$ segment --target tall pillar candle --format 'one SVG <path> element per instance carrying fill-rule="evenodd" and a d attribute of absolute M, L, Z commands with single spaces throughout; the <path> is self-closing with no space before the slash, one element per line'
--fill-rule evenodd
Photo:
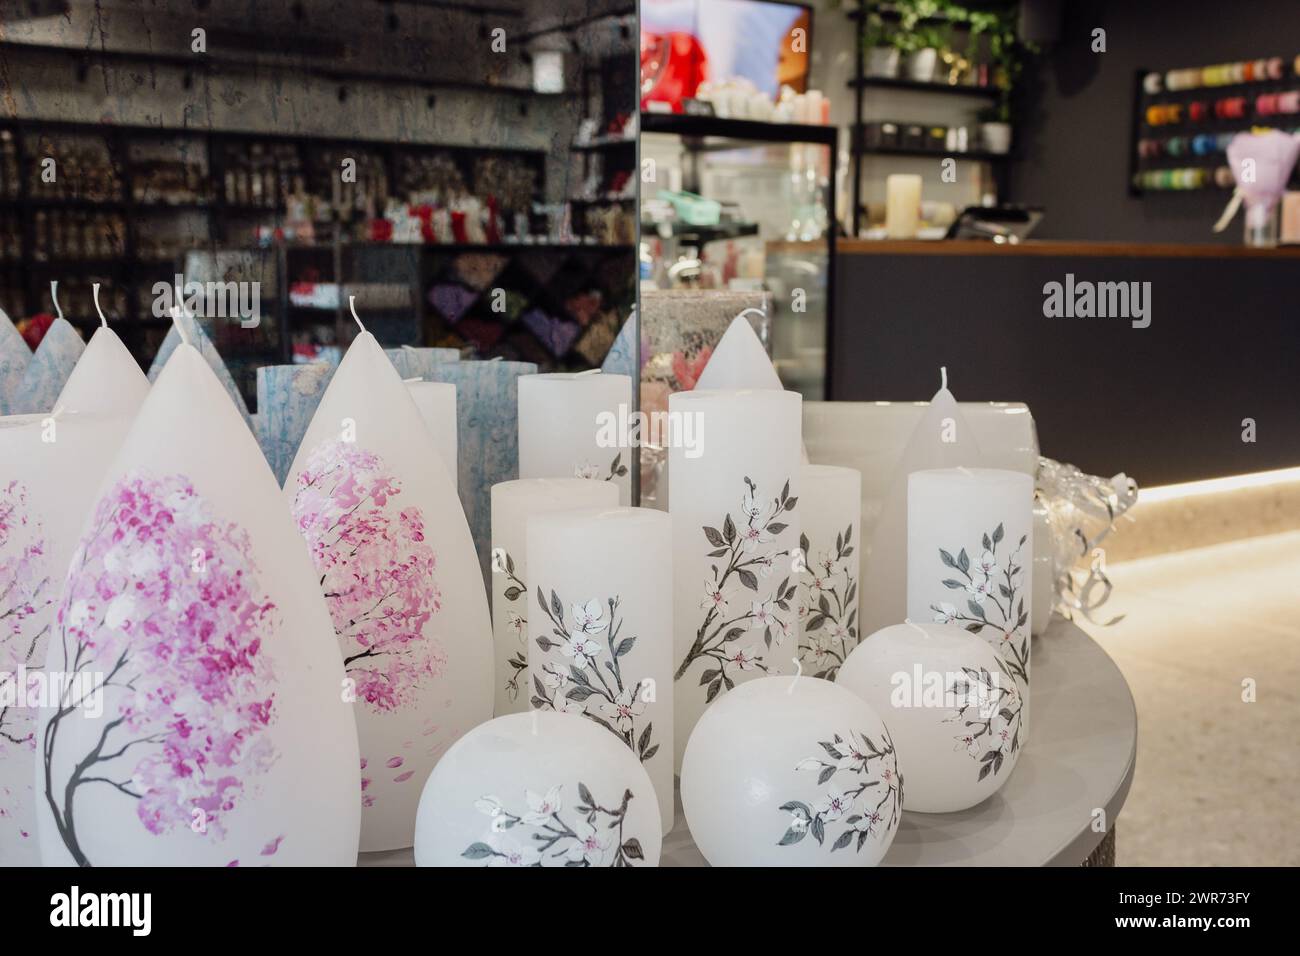
<path fill-rule="evenodd" d="M 918 232 L 922 190 L 922 176 L 911 174 L 893 174 L 886 177 L 886 234 L 889 239 L 914 239 Z"/>
<path fill-rule="evenodd" d="M 256 432 L 259 444 L 278 482 L 283 484 L 303 438 L 336 368 L 328 363 L 263 366 L 256 370 L 257 405 L 258 409 Z"/>
<path fill-rule="evenodd" d="M 0 307 L 0 415 L 7 415 L 32 358 L 32 351 L 14 325 L 4 310 Z"/>
<path fill-rule="evenodd" d="M 672 598 L 672 523 L 669 515 L 650 509 L 616 507 L 536 515 L 528 521 L 527 552 L 530 570 L 528 648 L 531 678 L 527 693 L 533 708 L 580 714 L 610 731 L 630 749 L 648 773 L 657 794 L 664 833 L 673 824 L 673 632 L 669 610 Z"/>
<path fill-rule="evenodd" d="M 633 402 L 631 377 L 594 371 L 581 373 L 547 373 L 521 380 L 519 390 L 519 477 L 578 477 L 611 482 L 619 489 L 620 503 L 629 504 L 631 488 L 630 471 L 631 457 L 627 436 L 619 423 L 627 421 Z"/>
<path fill-rule="evenodd" d="M 384 349 L 385 353 L 390 359 L 402 378 L 423 377 L 437 365 L 444 362 L 459 362 L 461 357 L 459 350 L 454 348 L 426 348 L 404 345 L 397 348 Z"/>
<path fill-rule="evenodd" d="M 799 498 L 800 545 L 804 569 L 800 576 L 799 609 L 800 633 L 799 658 L 806 674 L 832 680 L 859 640 L 858 604 L 861 495 L 861 474 L 855 469 L 823 465 L 805 465 L 800 469 Z"/>
<path fill-rule="evenodd" d="M 766 674 L 792 673 L 797 652 L 797 577 L 794 559 L 799 543 L 799 493 L 801 396 L 794 392 L 771 390 L 694 390 L 669 396 L 670 446 L 670 511 L 674 529 L 675 757 L 679 769 L 687 738 L 709 702 L 738 683 Z"/>
<path fill-rule="evenodd" d="M 1030 623 L 1032 619 L 1033 513 L 1033 478 L 1023 473 L 996 469 L 955 468 L 914 471 L 908 481 L 907 619 L 957 624 L 980 636 L 1001 653 L 1014 676 L 1028 687 L 1030 672 Z"/>
<path fill-rule="evenodd" d="M 528 603 L 531 588 L 526 559 L 527 523 L 530 516 L 591 507 L 613 507 L 618 505 L 618 490 L 610 483 L 588 481 L 576 478 L 531 478 L 498 483 L 491 488 L 492 554 L 492 614 L 495 655 L 494 686 L 494 716 L 527 710 L 530 696 L 527 644 Z"/>
<path fill-rule="evenodd" d="M 448 383 L 417 380 L 404 382 L 420 414 L 441 460 L 446 466 L 453 485 L 457 484 L 458 475 L 456 393 L 456 385 Z"/>

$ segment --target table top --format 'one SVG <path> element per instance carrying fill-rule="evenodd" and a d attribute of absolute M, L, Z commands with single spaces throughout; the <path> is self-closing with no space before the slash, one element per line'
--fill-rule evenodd
<path fill-rule="evenodd" d="M 1030 698 L 1032 721 L 1028 742 L 1010 779 L 992 798 L 969 810 L 942 814 L 904 812 L 900 828 L 882 866 L 1000 866 L 1081 865 L 1113 825 L 1128 793 L 1135 767 L 1137 723 L 1134 702 L 1125 679 L 1109 656 L 1080 627 L 1057 617 L 1042 636 L 1034 639 Z M 690 834 L 678 798 L 675 827 L 664 839 L 660 866 L 707 866 Z M 359 855 L 359 866 L 413 866 L 411 849 Z"/>

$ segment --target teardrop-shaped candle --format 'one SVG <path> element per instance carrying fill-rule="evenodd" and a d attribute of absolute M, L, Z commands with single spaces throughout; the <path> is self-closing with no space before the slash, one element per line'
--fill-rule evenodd
<path fill-rule="evenodd" d="M 186 340 L 199 351 L 216 376 L 250 429 L 254 427 L 245 401 L 223 359 L 201 325 L 193 316 L 181 311 L 161 344 L 148 373 L 148 380 L 155 383 L 174 350 L 183 342 L 174 323 L 178 321 L 184 325 Z"/>
<path fill-rule="evenodd" d="M 861 597 L 858 634 L 867 635 L 905 620 L 907 616 L 907 525 L 908 476 L 915 471 L 962 466 L 981 467 L 982 459 L 978 444 L 947 384 L 945 369 L 941 385 L 912 434 L 895 471 L 880 514 L 861 557 Z"/>
<path fill-rule="evenodd" d="M 69 569 L 48 647 L 47 670 L 66 676 L 60 695 L 42 711 L 38 737 L 38 826 L 44 865 L 352 865 L 355 861 L 360 821 L 359 756 L 351 707 L 342 700 L 343 670 L 314 570 L 256 442 L 207 363 L 192 345 L 179 345 L 146 399 L 106 477 Z"/>
<path fill-rule="evenodd" d="M 85 344 L 71 324 L 60 317 L 54 321 L 46 332 L 31 360 L 11 404 L 13 414 L 35 414 L 53 411 L 57 399 L 85 348 Z"/>
<path fill-rule="evenodd" d="M 743 311 L 735 317 L 713 351 L 695 385 L 696 389 L 784 389 L 766 349 Z"/>
<path fill-rule="evenodd" d="M 0 531 L 0 866 L 35 866 L 41 864 L 37 834 L 37 750 L 35 738 L 41 686 L 46 686 L 45 656 L 68 565 L 103 478 L 127 433 L 130 418 L 63 412 L 59 414 L 0 417 Z"/>
<path fill-rule="evenodd" d="M 361 740 L 363 809 L 361 848 L 366 852 L 411 846 L 421 787 L 443 752 L 466 731 L 491 717 L 493 653 L 487 600 L 467 522 L 448 470 L 442 465 L 415 404 L 393 366 L 371 334 L 363 331 L 352 343 L 324 394 L 283 489 L 299 530 L 307 542 L 344 657 L 348 691 Z"/>
<path fill-rule="evenodd" d="M 32 351 L 5 312 L 0 308 L 0 415 L 10 414 L 10 408 L 32 358 Z"/>
<path fill-rule="evenodd" d="M 134 416 L 149 391 L 149 382 L 140 367 L 115 333 L 104 324 L 95 331 L 53 406 L 79 412 L 95 411 L 100 414 Z"/>

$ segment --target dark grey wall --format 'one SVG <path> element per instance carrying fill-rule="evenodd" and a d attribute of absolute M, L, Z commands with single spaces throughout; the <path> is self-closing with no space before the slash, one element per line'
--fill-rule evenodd
<path fill-rule="evenodd" d="M 1228 192 L 1171 193 L 1135 198 L 1127 194 L 1133 101 L 1133 75 L 1138 68 L 1162 70 L 1278 55 L 1290 59 L 1300 52 L 1300 4 L 1294 0 L 1068 0 L 1061 40 L 1045 53 L 1036 76 L 1026 73 L 1028 87 L 1024 115 L 1016 127 L 1022 161 L 1013 164 L 1010 181 L 1012 200 L 1045 205 L 1048 213 L 1037 238 L 1185 242 L 1241 242 L 1240 218 L 1218 237 L 1209 230 L 1226 203 Z M 1107 30 L 1107 53 L 1091 53 L 1091 32 L 1097 26 Z"/>

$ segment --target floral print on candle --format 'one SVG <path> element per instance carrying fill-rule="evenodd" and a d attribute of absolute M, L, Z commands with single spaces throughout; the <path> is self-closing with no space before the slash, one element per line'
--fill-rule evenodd
<path fill-rule="evenodd" d="M 858 587 L 855 572 L 859 562 L 850 559 L 855 553 L 851 524 L 837 535 L 834 549 L 815 552 L 807 536 L 801 534 L 800 545 L 807 564 L 800 583 L 798 613 L 802 628 L 802 642 L 799 648 L 800 661 L 815 677 L 833 680 L 849 654 L 858 645 L 857 612 Z"/>
<path fill-rule="evenodd" d="M 558 650 L 563 659 L 543 664 L 543 674 L 533 676 L 533 695 L 530 702 L 533 708 L 580 714 L 605 727 L 627 745 L 643 764 L 659 752 L 651 721 L 642 722 L 650 682 L 624 676 L 621 661 L 636 645 L 637 636 L 620 636 L 625 622 L 618 616 L 621 602 L 617 596 L 603 602 L 593 599 L 570 606 L 572 626 L 565 623 L 564 603 L 552 589 L 549 604 L 540 586 L 536 598 L 552 624 L 551 634 L 537 637 L 534 641 L 543 652 Z"/>
<path fill-rule="evenodd" d="M 504 685 L 509 701 L 517 700 L 520 692 L 521 682 L 527 682 L 528 664 L 525 644 L 527 628 L 527 620 L 519 610 L 511 608 L 505 611 L 508 632 L 513 632 L 518 641 L 520 649 L 513 651 L 507 661 L 509 671 Z M 500 561 L 493 571 L 506 574 L 508 583 L 503 593 L 504 599 L 512 604 L 527 596 L 527 586 L 518 575 L 513 557 L 502 549 Z"/>
<path fill-rule="evenodd" d="M 628 467 L 621 463 L 622 452 L 618 452 L 606 470 L 597 465 L 586 461 L 574 467 L 574 477 L 589 480 L 612 481 L 628 475 Z"/>
<path fill-rule="evenodd" d="M 186 477 L 127 474 L 100 500 L 90 527 L 75 552 L 53 632 L 72 664 L 68 685 L 50 716 L 43 743 L 43 789 L 59 836 L 77 864 L 90 865 L 79 838 L 76 812 L 80 800 L 132 799 L 140 824 L 155 836 L 184 828 L 215 840 L 224 837 L 226 820 L 256 795 L 256 780 L 279 758 L 269 730 L 276 720 L 275 669 L 265 649 L 272 645 L 280 622 L 276 606 L 261 592 L 246 530 L 217 518 Z M 81 678 L 92 678 L 111 698 L 112 706 L 95 741 L 75 731 L 66 743 L 64 729 L 84 703 Z M 77 750 L 55 763 L 63 747 Z"/>
<path fill-rule="evenodd" d="M 998 551 L 1004 537 L 1004 526 L 1000 523 L 992 533 L 983 534 L 981 556 L 973 563 L 964 547 L 955 557 L 946 549 L 939 549 L 939 559 L 944 566 L 957 572 L 960 577 L 947 577 L 942 582 L 947 589 L 963 593 L 954 599 L 965 604 L 942 602 L 930 605 L 937 623 L 964 625 L 966 630 L 982 635 L 1006 660 L 1007 666 L 1015 679 L 1026 685 L 1029 681 L 1030 640 L 1023 594 L 1024 563 L 1020 555 L 1028 536 L 1022 536 L 1014 550 L 999 557 Z"/>
<path fill-rule="evenodd" d="M 681 681 L 697 662 L 703 665 L 698 684 L 707 685 L 706 702 L 711 702 L 723 688 L 734 688 L 736 671 L 768 671 L 767 656 L 777 650 L 792 629 L 791 613 L 798 586 L 786 575 L 775 589 L 767 590 L 767 596 L 760 595 L 760 579 L 772 577 L 779 559 L 790 552 L 769 547 L 788 524 L 782 518 L 795 510 L 798 498 L 790 496 L 788 480 L 777 497 L 765 500 L 752 480 L 745 476 L 745 491 L 741 498 L 738 524 L 728 512 L 719 527 L 704 526 L 702 530 L 710 549 L 706 555 L 714 560 L 699 607 L 705 613 L 692 645 L 678 667 L 674 679 Z"/>
<path fill-rule="evenodd" d="M 1024 702 L 1023 692 L 1017 678 L 999 653 L 997 662 L 1001 674 L 995 675 L 986 668 L 963 667 L 964 679 L 956 679 L 947 692 L 957 705 L 945 721 L 962 728 L 954 738 L 954 751 L 964 750 L 978 766 L 977 780 L 983 781 L 990 773 L 995 775 L 1001 771 L 1005 759 L 1016 753 L 1021 746 L 1021 730 Z"/>
<path fill-rule="evenodd" d="M 852 731 L 833 735 L 831 741 L 819 741 L 823 754 L 806 758 L 795 766 L 796 771 L 815 773 L 817 787 L 826 789 L 811 802 L 793 800 L 782 804 L 778 810 L 790 816 L 787 828 L 777 845 L 788 846 L 799 843 L 809 835 L 821 846 L 825 846 L 829 830 L 839 830 L 829 849 L 833 852 L 852 846 L 859 853 L 869 840 L 884 841 L 900 822 L 903 796 L 903 780 L 898 771 L 894 746 L 887 731 L 883 729 L 879 745 L 865 733 Z"/>
<path fill-rule="evenodd" d="M 486 861 L 487 866 L 629 867 L 645 859 L 640 839 L 624 833 L 628 808 L 635 795 L 626 789 L 618 805 L 606 807 L 599 804 L 588 787 L 581 782 L 577 784 L 578 802 L 569 811 L 561 785 L 542 792 L 525 790 L 524 809 L 513 813 L 498 797 L 486 795 L 475 801 L 475 808 L 490 819 L 488 836 L 466 848 L 461 854 L 465 859 Z"/>

